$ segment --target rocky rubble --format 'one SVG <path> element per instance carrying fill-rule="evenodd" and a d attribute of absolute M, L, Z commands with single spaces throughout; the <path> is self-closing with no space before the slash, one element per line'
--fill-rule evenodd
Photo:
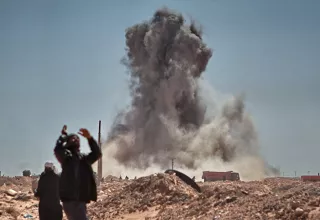
<path fill-rule="evenodd" d="M 89 208 L 92 217 L 97 217 L 93 219 L 107 219 L 114 218 L 121 215 L 136 212 L 144 212 L 148 210 L 152 207 L 160 207 L 157 209 L 162 209 L 163 207 L 172 205 L 189 200 L 198 196 L 197 192 L 183 182 L 176 176 L 161 173 L 143 177 L 136 180 L 126 181 L 122 181 L 121 188 L 118 186 L 119 191 L 111 195 L 110 192 L 115 191 L 114 185 L 106 183 L 106 185 L 102 186 L 102 190 L 107 188 L 107 196 L 101 196 L 102 198 L 96 203 Z M 103 210 L 103 212 L 99 212 L 99 210 Z"/>
<path fill-rule="evenodd" d="M 202 185 L 203 191 L 202 195 L 197 199 L 185 206 L 176 206 L 172 209 L 166 209 L 162 212 L 157 213 L 159 217 L 168 216 L 166 219 L 191 219 L 195 218 L 204 219 L 249 219 L 312 219 L 311 216 L 319 214 L 316 208 L 319 207 L 319 200 L 318 193 L 320 193 L 319 184 L 311 183 L 303 183 L 297 180 L 290 180 L 272 179 L 259 182 L 220 182 L 205 184 Z M 312 210 L 314 212 L 309 215 Z"/>
<path fill-rule="evenodd" d="M 22 219 L 26 219 L 28 216 L 32 216 L 36 217 L 38 212 L 37 201 L 34 197 L 31 188 L 33 178 L 29 177 L 0 177 L 0 220 Z"/>
<path fill-rule="evenodd" d="M 93 219 L 173 219 L 227 219 L 245 219 L 249 220 L 258 219 L 320 219 L 320 192 L 319 183 L 304 183 L 297 179 L 272 178 L 261 181 L 241 182 L 221 182 L 199 183 L 203 193 L 198 193 L 179 179 L 178 177 L 165 174 L 157 174 L 140 178 L 136 180 L 112 182 L 106 182 L 102 183 L 99 202 L 89 205 L 89 211 Z"/>
<path fill-rule="evenodd" d="M 244 220 L 284 219 L 282 220 L 301 219 L 320 220 L 320 183 L 303 183 L 299 179 L 279 178 L 271 178 L 261 181 L 241 182 L 222 182 L 198 183 L 202 190 L 201 194 L 173 175 L 160 173 L 132 180 L 121 180 L 117 177 L 107 176 L 98 188 L 98 202 L 89 204 L 88 209 L 90 219 L 100 220 L 105 219 L 148 219 L 168 220 L 189 219 Z M 38 202 L 33 196 L 32 189 L 32 179 L 28 177 L 0 179 L 0 219 L 26 219 L 31 216 L 38 220 L 37 207 Z"/>

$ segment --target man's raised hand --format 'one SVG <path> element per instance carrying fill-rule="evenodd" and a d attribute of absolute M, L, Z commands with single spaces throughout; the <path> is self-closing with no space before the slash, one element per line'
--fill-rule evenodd
<path fill-rule="evenodd" d="M 87 129 L 83 128 L 81 128 L 78 133 L 79 134 L 84 137 L 88 139 L 91 138 L 91 134 L 90 133 Z"/>
<path fill-rule="evenodd" d="M 62 136 L 63 135 L 67 135 L 67 125 L 64 125 L 61 131 Z"/>

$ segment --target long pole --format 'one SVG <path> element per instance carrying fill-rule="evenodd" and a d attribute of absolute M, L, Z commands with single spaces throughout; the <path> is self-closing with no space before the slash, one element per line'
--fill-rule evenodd
<path fill-rule="evenodd" d="M 172 158 L 172 171 L 174 167 L 174 158 Z"/>
<path fill-rule="evenodd" d="M 98 184 L 99 186 L 102 178 L 102 159 L 101 157 L 98 161 Z M 99 120 L 99 124 L 98 139 L 98 143 L 101 151 L 101 120 Z"/>

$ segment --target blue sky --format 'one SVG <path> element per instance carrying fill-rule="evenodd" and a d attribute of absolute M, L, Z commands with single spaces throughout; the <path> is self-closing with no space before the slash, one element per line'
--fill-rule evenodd
<path fill-rule="evenodd" d="M 205 75 L 210 84 L 223 93 L 235 93 L 245 92 L 247 99 L 247 109 L 252 115 L 259 134 L 263 156 L 272 164 L 278 166 L 288 175 L 293 175 L 296 170 L 299 175 L 308 172 L 320 172 L 319 154 L 320 132 L 319 125 L 320 99 L 318 95 L 320 91 L 320 41 L 320 1 L 276 0 L 261 1 L 251 0 L 209 0 L 195 1 L 187 0 L 157 1 L 153 0 L 81 1 L 28 1 L 4 0 L 0 3 L 0 143 L 0 170 L 7 175 L 20 175 L 23 168 L 28 168 L 35 172 L 40 172 L 45 161 L 50 160 L 55 161 L 53 154 L 53 147 L 62 125 L 69 124 L 69 130 L 74 132 L 81 127 L 86 127 L 97 137 L 98 120 L 102 120 L 104 138 L 114 116 L 129 100 L 125 72 L 119 61 L 125 53 L 125 28 L 150 18 L 157 8 L 166 5 L 194 18 L 203 25 L 206 43 L 215 50 Z M 84 150 L 89 150 L 83 138 Z"/>

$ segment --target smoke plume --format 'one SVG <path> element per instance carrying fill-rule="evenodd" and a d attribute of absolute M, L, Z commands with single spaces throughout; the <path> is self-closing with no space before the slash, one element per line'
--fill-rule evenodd
<path fill-rule="evenodd" d="M 205 70 L 208 62 L 212 55 L 212 50 L 202 41 L 201 32 L 193 22 L 186 24 L 183 16 L 164 7 L 156 12 L 151 20 L 132 26 L 126 30 L 126 36 L 127 56 L 121 61 L 127 67 L 130 78 L 131 105 L 126 109 L 118 114 L 110 131 L 107 142 L 104 144 L 105 174 L 118 174 L 114 172 L 128 172 L 132 175 L 144 171 L 161 171 L 170 167 L 171 159 L 174 158 L 175 167 L 185 171 L 189 174 L 194 173 L 199 176 L 203 170 L 222 170 L 231 169 L 239 172 L 242 177 L 249 179 L 255 179 L 263 177 L 267 172 L 272 173 L 259 154 L 259 145 L 257 136 L 254 126 L 250 117 L 245 111 L 244 101 L 242 96 L 233 97 L 221 106 L 212 100 L 206 100 L 207 95 L 203 88 L 204 82 L 200 77 Z"/>

